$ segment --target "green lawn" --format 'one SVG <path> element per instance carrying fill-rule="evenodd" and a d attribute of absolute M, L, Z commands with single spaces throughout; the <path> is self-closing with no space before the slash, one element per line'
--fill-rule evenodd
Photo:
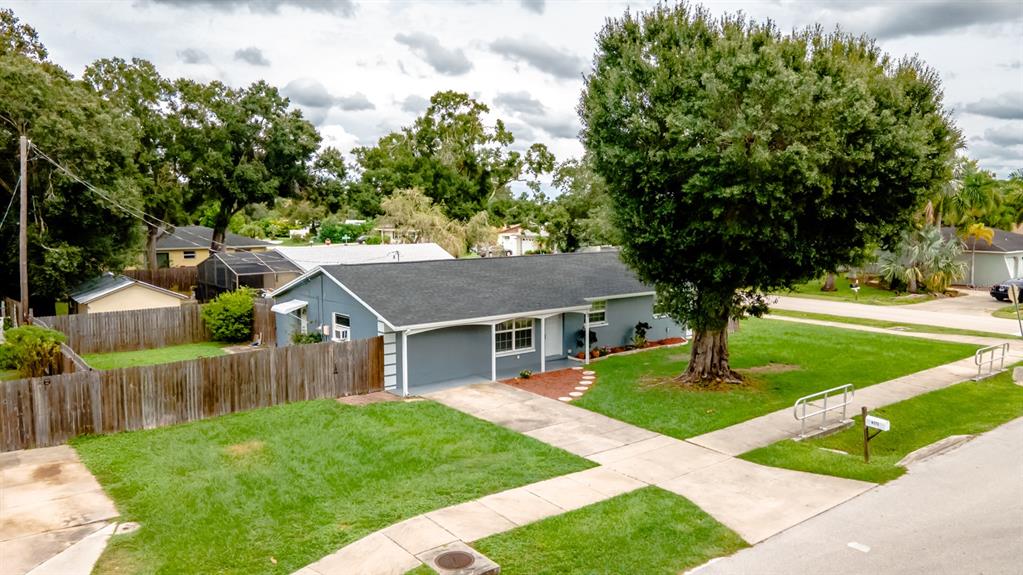
<path fill-rule="evenodd" d="M 1023 415 L 1023 388 L 1012 383 L 1010 373 L 1003 374 L 978 382 L 966 382 L 874 410 L 870 413 L 890 420 L 892 429 L 879 435 L 870 441 L 871 460 L 869 464 L 863 462 L 861 417 L 856 417 L 856 426 L 827 437 L 800 442 L 786 440 L 743 454 L 743 458 L 760 464 L 881 483 L 900 477 L 906 470 L 896 465 L 906 454 L 951 435 L 978 434 Z M 848 455 L 828 451 L 824 449 L 844 450 Z"/>
<path fill-rule="evenodd" d="M 226 344 L 218 342 L 200 342 L 145 350 L 89 354 L 83 355 L 83 359 L 93 368 L 102 370 L 167 363 L 192 359 L 225 355 L 223 348 Z"/>
<path fill-rule="evenodd" d="M 844 277 L 840 276 L 836 278 L 836 291 L 826 293 L 820 289 L 823 284 L 823 278 L 797 285 L 790 291 L 780 292 L 776 295 L 803 297 L 877 305 L 897 305 L 919 303 L 933 298 L 929 295 L 900 293 L 863 284 L 858 294 L 852 291 L 850 281 Z"/>
<path fill-rule="evenodd" d="M 125 520 L 141 522 L 139 532 L 113 538 L 94 573 L 215 573 L 226 574 L 289 573 L 369 533 L 418 514 L 502 490 L 591 467 L 593 463 L 513 432 L 428 401 L 379 403 L 363 407 L 346 406 L 330 399 L 279 406 L 160 429 L 80 438 L 71 443 L 114 501 Z"/>
<path fill-rule="evenodd" d="M 481 540 L 473 546 L 500 565 L 502 575 L 570 575 L 615 574 L 674 575 L 719 556 L 730 554 L 746 546 L 740 537 L 684 498 L 655 487 L 649 487 Z"/>
<path fill-rule="evenodd" d="M 1014 304 L 1010 304 L 992 312 L 992 316 L 999 318 L 1006 319 L 1017 320 L 1017 316 L 1015 306 Z M 1023 303 L 1021 303 L 1021 309 L 1020 311 L 1023 315 Z"/>
<path fill-rule="evenodd" d="M 648 429 L 679 438 L 687 438 L 727 426 L 792 405 L 801 396 L 848 383 L 860 388 L 973 355 L 976 346 L 940 342 L 765 319 L 744 321 L 739 332 L 730 337 L 731 364 L 736 369 L 761 368 L 748 373 L 752 384 L 720 391 L 695 390 L 678 386 L 670 379 L 684 371 L 690 352 L 688 347 L 654 349 L 637 354 L 610 357 L 590 365 L 598 374 L 597 384 L 574 404 Z"/>
<path fill-rule="evenodd" d="M 997 333 L 911 323 L 906 323 L 882 320 L 850 317 L 799 311 L 773 309 L 769 312 L 773 315 L 844 323 L 889 329 L 899 327 L 900 331 L 985 337 L 995 338 L 1003 340 L 1014 336 Z"/>

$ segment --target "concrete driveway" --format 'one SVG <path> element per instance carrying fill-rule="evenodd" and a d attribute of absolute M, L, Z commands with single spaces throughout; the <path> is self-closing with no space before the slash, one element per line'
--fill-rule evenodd
<path fill-rule="evenodd" d="M 0 575 L 20 575 L 28 572 L 90 535 L 104 528 L 118 513 L 113 503 L 106 495 L 96 480 L 78 458 L 76 452 L 68 446 L 55 447 L 0 453 Z"/>
<path fill-rule="evenodd" d="M 942 298 L 911 305 L 911 309 L 942 313 L 952 313 L 969 316 L 982 317 L 991 317 L 991 313 L 1006 306 L 1009 302 L 1001 302 L 990 296 L 987 289 L 972 290 L 964 288 L 957 288 L 962 295 L 958 297 Z"/>
<path fill-rule="evenodd" d="M 1023 419 L 1016 419 L 948 453 L 911 465 L 907 475 L 794 527 L 758 545 L 690 572 L 694 575 L 823 573 L 857 575 L 865 573 L 992 574 L 1023 574 Z"/>

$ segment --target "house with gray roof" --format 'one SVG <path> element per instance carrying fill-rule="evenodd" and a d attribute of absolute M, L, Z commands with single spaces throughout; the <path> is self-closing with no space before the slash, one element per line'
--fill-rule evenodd
<path fill-rule="evenodd" d="M 205 226 L 193 225 L 176 226 L 172 232 L 159 238 L 156 244 L 156 251 L 159 267 L 195 267 L 207 259 L 212 253 L 210 249 L 212 241 L 213 229 Z M 273 247 L 272 243 L 266 241 L 226 232 L 224 242 L 224 252 L 242 251 L 253 252 L 261 252 Z"/>
<path fill-rule="evenodd" d="M 385 388 L 404 395 L 419 394 L 439 386 L 500 379 L 517 375 L 522 370 L 538 372 L 579 364 L 573 357 L 596 346 L 621 346 L 630 342 L 639 321 L 652 325 L 646 337 L 653 340 L 682 336 L 683 328 L 671 320 L 654 314 L 654 291 L 622 263 L 617 252 L 606 252 L 524 256 L 515 258 L 488 258 L 325 266 L 315 268 L 271 293 L 277 318 L 278 345 L 288 345 L 294 332 L 318 332 L 335 341 L 383 336 L 385 348 Z"/>
<path fill-rule="evenodd" d="M 994 235 L 991 244 L 983 239 L 958 237 L 956 228 L 947 226 L 942 228 L 942 234 L 945 239 L 958 238 L 963 246 L 963 253 L 957 258 L 966 265 L 966 276 L 955 283 L 977 286 L 991 286 L 1009 279 L 1023 277 L 1023 234 L 992 228 Z"/>
<path fill-rule="evenodd" d="M 118 274 L 107 272 L 79 285 L 70 295 L 70 313 L 92 313 L 173 307 L 177 307 L 191 299 L 189 297 L 145 282 Z"/>

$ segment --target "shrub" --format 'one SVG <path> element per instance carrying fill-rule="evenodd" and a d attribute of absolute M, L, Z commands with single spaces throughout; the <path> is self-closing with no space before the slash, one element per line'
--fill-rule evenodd
<path fill-rule="evenodd" d="M 292 333 L 290 338 L 292 343 L 297 344 L 304 344 L 319 343 L 323 341 L 323 335 L 319 332 L 302 333 L 297 331 Z"/>
<path fill-rule="evenodd" d="M 202 310 L 202 317 L 210 331 L 214 340 L 226 342 L 239 342 L 251 339 L 252 333 L 254 291 L 250 289 L 243 289 L 235 291 L 222 293 L 211 302 L 205 305 Z"/>
<path fill-rule="evenodd" d="M 4 362 L 10 362 L 11 367 L 18 369 L 20 375 L 24 377 L 39 377 L 56 373 L 60 360 L 60 344 L 66 340 L 65 335 L 60 332 L 36 326 L 29 325 L 8 330 L 4 333 L 8 342 L 0 348 L 4 350 L 0 354 Z"/>
<path fill-rule="evenodd" d="M 523 370 L 519 372 L 519 377 L 522 379 L 529 379 L 532 375 L 532 371 L 527 369 Z"/>
<path fill-rule="evenodd" d="M 651 325 L 641 321 L 634 326 L 634 335 L 632 341 L 633 345 L 638 348 L 644 347 L 646 343 L 646 336 L 649 329 L 651 329 Z"/>
<path fill-rule="evenodd" d="M 581 348 L 585 346 L 586 342 L 585 337 L 585 332 L 583 329 L 579 329 L 575 334 L 576 341 L 577 347 Z M 589 343 L 591 347 L 598 341 L 596 332 L 590 329 L 589 336 Z"/>

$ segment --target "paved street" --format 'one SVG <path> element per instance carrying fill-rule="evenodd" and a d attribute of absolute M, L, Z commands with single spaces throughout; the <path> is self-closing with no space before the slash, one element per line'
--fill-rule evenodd
<path fill-rule="evenodd" d="M 1016 321 L 992 317 L 987 309 L 990 303 L 979 294 L 918 304 L 882 306 L 807 298 L 784 296 L 776 296 L 777 302 L 771 306 L 779 309 L 900 322 L 913 323 L 1007 334 L 1019 336 L 1019 327 Z M 988 298 L 992 303 L 994 298 Z"/>
<path fill-rule="evenodd" d="M 1013 575 L 1023 573 L 1023 417 L 986 434 L 953 451 L 913 465 L 906 476 L 871 491 L 776 536 L 756 546 L 693 571 L 693 575 L 822 573 L 835 574 L 898 573 Z"/>

